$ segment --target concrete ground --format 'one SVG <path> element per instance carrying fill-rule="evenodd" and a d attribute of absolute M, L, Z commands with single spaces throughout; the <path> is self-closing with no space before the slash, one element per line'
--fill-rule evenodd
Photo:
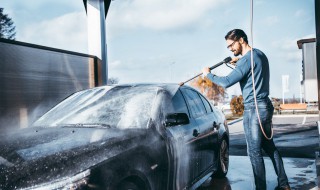
<path fill-rule="evenodd" d="M 318 131 L 316 122 L 319 118 L 319 116 L 315 114 L 313 115 L 275 115 L 273 118 L 274 136 L 274 140 L 275 144 L 283 157 L 306 158 L 315 158 L 315 151 L 319 145 Z M 233 124 L 229 124 L 230 138 L 230 155 L 241 155 L 246 156 L 246 142 L 243 130 L 242 120 Z"/>
<path fill-rule="evenodd" d="M 283 158 L 285 169 L 292 189 L 307 190 L 312 189 L 317 189 L 317 178 L 315 160 L 315 151 L 319 146 L 319 135 L 316 122 L 319 118 L 318 114 L 312 115 L 276 115 L 273 117 L 274 131 L 274 141 L 280 152 Z M 220 190 L 249 190 L 254 189 L 254 185 L 251 164 L 246 152 L 246 143 L 244 135 L 242 122 L 241 119 L 236 122 L 229 122 L 230 138 L 230 162 L 229 171 L 227 177 L 222 179 L 214 179 L 208 180 L 197 190 L 206 190 L 211 189 Z M 268 157 L 264 157 L 267 177 L 267 186 L 268 190 L 273 190 L 277 184 L 277 178 L 272 163 Z"/>
<path fill-rule="evenodd" d="M 198 190 L 254 190 L 254 182 L 253 175 L 249 158 L 246 156 L 230 156 L 230 162 L 229 171 L 226 178 L 218 179 L 214 178 L 205 182 Z M 316 190 L 317 186 L 315 182 L 316 180 L 316 176 L 314 160 L 310 159 L 298 158 L 283 158 L 285 168 L 289 181 L 290 185 L 293 190 Z M 267 185 L 267 190 L 273 190 L 277 185 L 277 178 L 273 168 L 272 162 L 269 158 L 265 158 L 266 173 Z"/>

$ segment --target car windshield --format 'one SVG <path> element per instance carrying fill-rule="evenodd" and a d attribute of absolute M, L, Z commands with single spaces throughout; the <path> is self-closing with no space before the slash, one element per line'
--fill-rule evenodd
<path fill-rule="evenodd" d="M 150 119 L 152 107 L 157 91 L 157 87 L 139 86 L 134 87 L 130 86 L 118 86 L 111 88 L 96 88 L 78 92 L 67 98 L 36 121 L 33 126 L 54 127 L 95 127 L 122 128 L 147 128 L 149 119 Z"/>

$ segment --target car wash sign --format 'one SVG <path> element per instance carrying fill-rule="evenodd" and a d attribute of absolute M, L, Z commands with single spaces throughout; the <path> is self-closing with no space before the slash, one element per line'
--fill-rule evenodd
<path fill-rule="evenodd" d="M 289 75 L 282 75 L 282 91 L 283 105 L 284 103 L 284 94 L 288 92 L 289 92 Z"/>
<path fill-rule="evenodd" d="M 284 93 L 289 92 L 289 75 L 282 75 L 282 88 Z"/>

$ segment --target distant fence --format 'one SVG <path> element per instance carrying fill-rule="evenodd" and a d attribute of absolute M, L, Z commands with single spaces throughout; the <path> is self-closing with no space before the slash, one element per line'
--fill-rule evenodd
<path fill-rule="evenodd" d="M 298 103 L 300 104 L 280 104 L 279 109 L 280 114 L 284 111 L 292 111 L 292 113 L 294 113 L 298 111 L 305 111 L 303 112 L 307 111 L 307 104 L 303 103 Z"/>
<path fill-rule="evenodd" d="M 96 57 L 88 55 L 26 43 L 8 40 L 0 39 L 0 125 L 0 129 L 7 128 L 19 128 L 27 126 L 57 103 L 74 92 L 101 84 L 101 77 L 100 73 L 101 61 Z"/>

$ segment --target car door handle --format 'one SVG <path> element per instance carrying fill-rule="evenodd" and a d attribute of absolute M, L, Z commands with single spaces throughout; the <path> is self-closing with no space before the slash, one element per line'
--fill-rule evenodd
<path fill-rule="evenodd" d="M 213 128 L 218 128 L 219 125 L 214 121 L 213 124 Z"/>
<path fill-rule="evenodd" d="M 197 129 L 194 129 L 193 132 L 193 136 L 196 137 L 200 134 Z"/>

